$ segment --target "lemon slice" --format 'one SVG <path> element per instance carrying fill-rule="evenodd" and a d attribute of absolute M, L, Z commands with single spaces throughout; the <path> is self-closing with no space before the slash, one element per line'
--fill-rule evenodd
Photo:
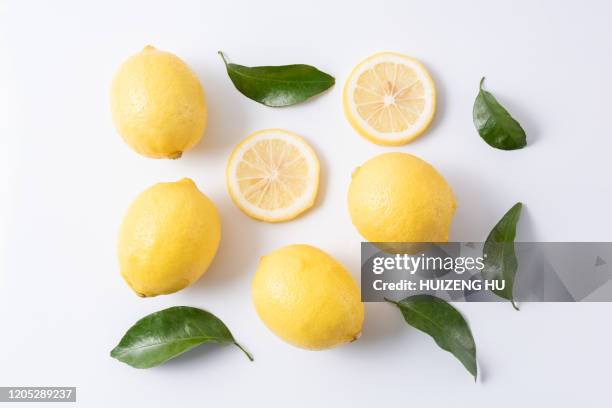
<path fill-rule="evenodd" d="M 234 148 L 227 165 L 226 178 L 229 194 L 236 205 L 249 216 L 262 221 L 275 222 L 291 220 L 310 208 L 314 204 L 318 190 L 320 167 L 316 154 L 301 136 L 280 129 L 268 129 L 258 131 L 250 135 Z"/>
<path fill-rule="evenodd" d="M 384 52 L 373 55 L 357 65 L 350 75 L 345 85 L 343 96 L 344 111 L 351 125 L 364 137 L 375 143 L 383 145 L 403 145 L 415 139 L 425 131 L 433 119 L 436 106 L 436 91 L 432 78 L 424 66 L 414 58 L 391 52 Z"/>

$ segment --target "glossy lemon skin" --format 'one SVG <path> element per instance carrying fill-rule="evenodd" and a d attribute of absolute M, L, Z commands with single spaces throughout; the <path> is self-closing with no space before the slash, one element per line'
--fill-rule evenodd
<path fill-rule="evenodd" d="M 371 159 L 354 171 L 348 194 L 348 207 L 352 222 L 363 237 L 370 242 L 447 242 L 451 224 L 456 207 L 456 201 L 452 190 L 446 181 L 434 167 L 416 156 L 404 153 L 385 153 Z"/>
<path fill-rule="evenodd" d="M 129 286 L 140 296 L 147 297 L 173 293 L 187 287 L 198 279 L 209 267 L 218 249 L 221 233 L 221 224 L 218 212 L 212 201 L 197 189 L 193 181 L 188 178 L 177 182 L 159 183 L 142 192 L 130 206 L 120 228 L 118 244 L 118 255 L 121 274 Z"/>
<path fill-rule="evenodd" d="M 151 158 L 167 158 L 176 159 L 199 142 L 205 130 L 207 119 L 207 111 L 204 91 L 197 77 L 187 64 L 173 54 L 147 46 L 140 52 L 127 59 L 116 73 L 112 82 L 110 99 L 112 118 L 118 132 L 129 146 L 137 152 Z"/>
<path fill-rule="evenodd" d="M 320 350 L 330 348 L 353 341 L 360 335 L 364 317 L 364 306 L 360 299 L 360 291 L 354 279 L 344 267 L 328 254 L 317 248 L 307 245 L 291 245 L 279 249 L 261 258 L 252 286 L 252 296 L 257 313 L 269 329 L 279 337 L 289 343 L 298 347 L 311 350 Z"/>

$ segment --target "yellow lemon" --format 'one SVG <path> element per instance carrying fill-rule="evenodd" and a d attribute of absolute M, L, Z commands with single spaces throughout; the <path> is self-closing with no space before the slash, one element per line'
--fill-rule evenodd
<path fill-rule="evenodd" d="M 245 213 L 255 219 L 270 222 L 279 222 L 293 219 L 313 206 L 318 192 L 320 167 L 318 159 L 314 151 L 303 138 L 289 131 L 278 129 L 265 129 L 253 133 L 234 148 L 227 165 L 226 180 L 229 193 L 234 203 Z"/>
<path fill-rule="evenodd" d="M 127 144 L 137 152 L 147 157 L 176 159 L 199 142 L 206 126 L 207 112 L 204 91 L 196 75 L 181 59 L 171 53 L 159 50 L 151 46 L 147 46 L 140 52 L 127 59 L 118 70 L 112 82 L 110 99 L 112 117 L 116 128 Z"/>
<path fill-rule="evenodd" d="M 354 171 L 348 194 L 348 202 L 349 212 L 353 223 L 361 235 L 370 242 L 448 242 L 449 230 L 456 207 L 456 202 L 452 189 L 434 167 L 416 156 L 404 153 L 385 153 L 372 158 Z"/>
<path fill-rule="evenodd" d="M 360 299 L 360 291 L 354 279 L 344 267 L 328 254 L 317 248 L 307 245 L 291 245 L 279 249 L 261 258 L 252 286 L 252 296 L 257 313 L 270 330 L 286 342 L 305 349 L 318 350 L 334 347 L 357 339 L 361 332 L 364 315 L 364 307 Z"/>
<path fill-rule="evenodd" d="M 343 105 L 346 117 L 357 132 L 374 143 L 385 145 L 403 145 L 415 139 L 425 131 L 433 119 L 436 107 L 436 91 L 434 83 L 426 68 L 414 58 L 391 52 L 381 52 L 366 59 L 355 67 L 346 82 L 343 93 Z"/>
<path fill-rule="evenodd" d="M 118 244 L 118 256 L 122 276 L 130 287 L 140 296 L 146 297 L 172 293 L 181 290 L 194 282 L 207 270 L 215 255 L 219 245 L 221 230 L 220 218 L 214 203 L 198 189 L 192 180 L 187 178 L 176 182 L 158 183 L 141 193 L 130 206 L 120 228 Z"/>

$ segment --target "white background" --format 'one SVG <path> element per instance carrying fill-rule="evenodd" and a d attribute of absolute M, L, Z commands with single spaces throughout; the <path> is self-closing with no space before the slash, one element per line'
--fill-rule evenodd
<path fill-rule="evenodd" d="M 523 304 L 519 313 L 506 304 L 457 304 L 470 322 L 477 344 L 481 375 L 477 385 L 453 356 L 440 350 L 429 337 L 407 326 L 393 306 L 367 303 L 363 335 L 358 342 L 329 351 L 309 352 L 286 345 L 267 330 L 251 306 L 250 282 L 260 256 L 289 243 L 311 243 L 333 254 L 358 278 L 360 237 L 351 224 L 345 205 L 351 170 L 372 156 L 387 151 L 411 152 L 434 164 L 451 184 L 459 201 L 450 240 L 483 240 L 494 223 L 517 200 L 526 204 L 518 235 L 520 240 L 563 241 L 610 240 L 611 163 L 610 98 L 612 94 L 611 4 L 607 2 L 533 1 L 508 2 L 476 1 L 219 1 L 99 1 L 0 1 L 0 92 L 2 264 L 0 279 L 0 385 L 78 386 L 78 406 L 264 406 L 471 406 L 475 407 L 600 406 L 608 402 L 612 304 Z M 156 182 L 191 177 L 219 208 L 224 234 L 214 264 L 200 281 L 178 294 L 140 300 L 119 277 L 115 251 L 117 229 L 128 204 L 141 191 Z M 207 93 L 209 124 L 202 142 L 178 161 L 146 159 L 131 151 L 115 132 L 110 119 L 108 93 L 111 76 L 122 61 L 148 44 L 176 53 L 195 69 Z M 304 136 L 314 146 L 322 162 L 321 192 L 316 208 L 295 221 L 276 225 L 252 221 L 233 205 L 224 186 L 224 169 L 230 149 L 250 132 L 267 127 L 287 128 Z M 381 49 L 417 56 L 431 71 L 439 92 L 439 110 L 430 132 L 410 145 L 391 149 L 377 146 L 358 136 L 342 116 L 341 88 L 355 63 Z M 192 305 L 215 312 L 257 358 L 252 364 L 234 347 L 202 347 L 159 368 L 139 371 L 110 358 L 109 353 L 129 326 L 142 316 L 172 305 Z M 309 63 L 337 77 L 333 90 L 307 103 L 284 109 L 270 109 L 243 97 L 231 85 L 216 50 L 245 65 Z M 481 75 L 487 75 L 486 85 L 526 128 L 528 147 L 512 152 L 493 150 L 478 137 L 471 120 L 472 105 Z"/>

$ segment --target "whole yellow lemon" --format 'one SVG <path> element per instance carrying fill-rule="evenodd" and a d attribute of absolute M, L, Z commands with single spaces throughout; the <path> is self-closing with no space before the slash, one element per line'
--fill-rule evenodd
<path fill-rule="evenodd" d="M 158 183 L 141 193 L 130 206 L 120 228 L 118 244 L 118 256 L 122 276 L 130 287 L 140 296 L 147 297 L 176 292 L 192 284 L 207 270 L 215 255 L 220 241 L 221 227 L 220 217 L 213 202 L 199 190 L 191 179 L 186 178 L 176 182 Z"/>
<path fill-rule="evenodd" d="M 404 153 L 385 153 L 372 158 L 354 171 L 348 194 L 348 206 L 352 222 L 363 237 L 370 242 L 448 242 L 449 230 L 456 207 L 456 202 L 452 189 L 434 167 L 416 156 Z"/>
<path fill-rule="evenodd" d="M 159 50 L 151 46 L 147 46 L 140 52 L 130 57 L 121 65 L 112 82 L 110 99 L 112 118 L 118 131 L 128 145 L 137 152 L 147 157 L 176 159 L 199 142 L 206 126 L 207 112 L 204 91 L 196 75 L 181 59 L 171 53 Z"/>
<path fill-rule="evenodd" d="M 357 339 L 361 332 L 364 315 L 364 307 L 360 299 L 360 291 L 354 279 L 344 267 L 328 254 L 317 248 L 307 245 L 291 245 L 279 249 L 261 258 L 252 286 L 252 296 L 257 313 L 270 330 L 286 342 L 305 349 L 318 350 L 334 347 Z"/>

